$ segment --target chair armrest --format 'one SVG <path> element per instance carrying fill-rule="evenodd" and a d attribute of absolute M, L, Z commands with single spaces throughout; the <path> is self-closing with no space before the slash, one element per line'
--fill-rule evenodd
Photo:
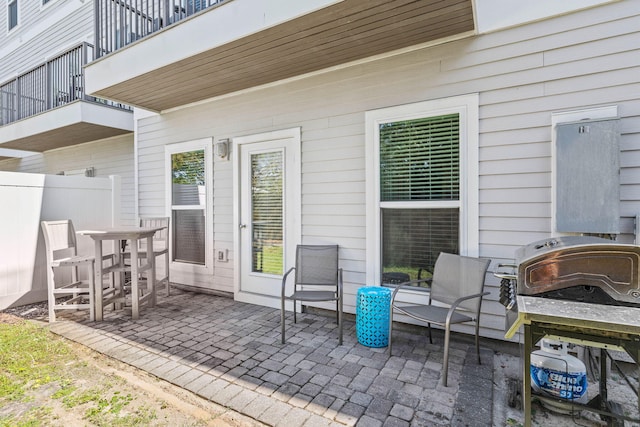
<path fill-rule="evenodd" d="M 285 293 L 286 281 L 289 274 L 294 270 L 295 270 L 295 267 L 291 267 L 284 275 L 282 281 L 281 297 L 283 298 L 285 297 Z"/>
<path fill-rule="evenodd" d="M 391 303 L 393 304 L 395 300 L 397 293 L 402 289 L 411 289 L 416 287 L 411 285 L 424 282 L 429 282 L 433 279 L 430 278 L 428 279 L 419 279 L 401 283 L 396 286 L 392 294 Z"/>
<path fill-rule="evenodd" d="M 342 268 L 339 268 L 338 271 L 338 297 L 342 304 L 343 292 L 343 272 Z"/>
<path fill-rule="evenodd" d="M 115 254 L 111 253 L 112 254 L 103 254 L 101 262 L 102 261 L 110 261 L 110 263 L 112 266 L 115 262 Z"/>
<path fill-rule="evenodd" d="M 449 323 L 451 317 L 457 308 L 458 305 L 463 301 L 482 297 L 490 294 L 490 292 L 481 292 L 483 293 L 474 294 L 458 298 L 450 307 L 447 314 L 446 322 Z"/>

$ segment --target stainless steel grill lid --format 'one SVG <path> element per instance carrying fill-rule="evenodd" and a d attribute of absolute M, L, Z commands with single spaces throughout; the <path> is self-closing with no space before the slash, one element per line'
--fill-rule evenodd
<path fill-rule="evenodd" d="M 585 236 L 567 236 L 547 239 L 532 243 L 516 250 L 517 282 L 517 293 L 524 295 L 536 295 L 545 297 L 613 305 L 640 305 L 640 247 L 635 245 L 621 244 L 611 240 Z"/>

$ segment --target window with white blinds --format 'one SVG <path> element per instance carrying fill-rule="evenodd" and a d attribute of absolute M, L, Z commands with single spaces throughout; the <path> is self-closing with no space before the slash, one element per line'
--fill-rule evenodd
<path fill-rule="evenodd" d="M 202 150 L 179 152 L 171 154 L 171 195 L 172 217 L 172 255 L 173 261 L 204 265 L 205 259 L 206 193 L 205 170 L 205 152 L 203 148 Z"/>
<path fill-rule="evenodd" d="M 431 276 L 435 262 L 441 252 L 455 253 L 468 256 L 479 256 L 479 95 L 473 93 L 377 109 L 365 112 L 367 153 L 366 162 L 367 213 L 366 238 L 367 284 L 392 284 Z"/>
<path fill-rule="evenodd" d="M 460 116 L 456 113 L 444 115 L 389 122 L 379 123 L 379 164 L 382 276 L 382 284 L 390 284 L 431 276 L 436 259 L 440 252 L 459 253 L 460 205 Z"/>

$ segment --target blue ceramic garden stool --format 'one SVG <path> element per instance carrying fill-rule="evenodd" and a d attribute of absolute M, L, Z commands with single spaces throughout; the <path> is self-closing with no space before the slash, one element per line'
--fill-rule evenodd
<path fill-rule="evenodd" d="M 358 342 L 365 346 L 378 348 L 388 346 L 390 306 L 391 298 L 391 290 L 388 288 L 374 286 L 365 287 L 359 288 L 357 292 L 356 315 L 356 330 Z"/>

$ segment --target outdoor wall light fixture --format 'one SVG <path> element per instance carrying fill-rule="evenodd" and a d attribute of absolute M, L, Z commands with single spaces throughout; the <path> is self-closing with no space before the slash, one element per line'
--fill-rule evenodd
<path fill-rule="evenodd" d="M 216 155 L 221 159 L 225 159 L 228 158 L 229 152 L 229 139 L 221 139 L 216 143 L 215 150 Z"/>

